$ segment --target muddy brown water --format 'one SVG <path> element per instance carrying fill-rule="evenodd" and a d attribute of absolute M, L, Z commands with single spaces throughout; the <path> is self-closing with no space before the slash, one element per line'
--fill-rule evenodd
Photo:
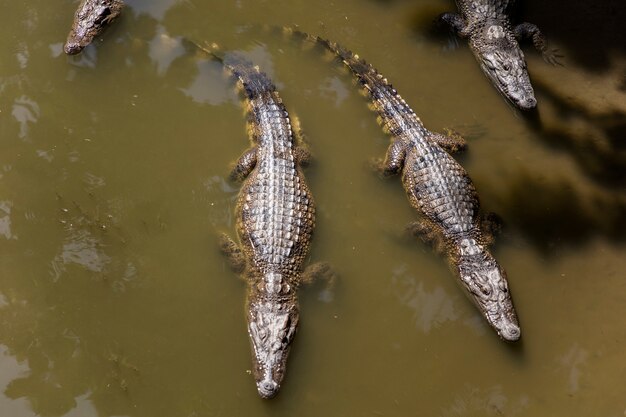
<path fill-rule="evenodd" d="M 625 53 L 617 40 L 624 6 L 615 2 L 525 2 L 517 13 L 541 26 L 564 55 L 565 67 L 550 67 L 526 45 L 528 61 L 539 104 L 537 113 L 525 116 L 509 106 L 483 76 L 464 42 L 429 27 L 437 14 L 454 8 L 453 1 L 273 1 L 129 0 L 123 15 L 96 43 L 74 58 L 61 53 L 77 2 L 38 0 L 2 3 L 0 59 L 0 416 L 330 416 L 623 416 L 626 411 L 626 254 Z M 305 172 L 318 206 L 318 220 L 310 261 L 330 261 L 340 278 L 331 286 L 322 281 L 301 289 L 302 316 L 281 394 L 271 402 L 258 399 L 252 376 L 243 309 L 245 287 L 227 267 L 215 245 L 218 231 L 233 232 L 233 209 L 238 186 L 225 180 L 231 162 L 249 146 L 240 101 L 218 63 L 184 50 L 179 37 L 219 42 L 225 49 L 243 50 L 273 77 L 290 112 L 298 117 L 316 160 Z M 522 341 L 512 346 L 501 342 L 465 297 L 443 259 L 423 243 L 402 238 L 403 225 L 415 219 L 398 179 L 382 180 L 368 170 L 368 160 L 384 155 L 388 141 L 346 72 L 317 49 L 304 48 L 291 39 L 257 30 L 259 24 L 299 24 L 307 31 L 323 34 L 358 52 L 388 77 L 431 130 L 453 127 L 468 137 L 470 151 L 456 157 L 472 176 L 485 210 L 499 214 L 504 226 L 492 250 L 507 272 L 523 332 Z"/>

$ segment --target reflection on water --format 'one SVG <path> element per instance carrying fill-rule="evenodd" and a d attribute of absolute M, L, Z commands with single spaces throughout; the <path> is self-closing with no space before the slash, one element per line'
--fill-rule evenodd
<path fill-rule="evenodd" d="M 624 51 L 613 23 L 580 27 L 587 10 L 593 23 L 625 8 L 608 3 L 520 1 L 520 19 L 536 22 L 569 59 L 565 68 L 547 66 L 529 49 L 527 57 L 539 104 L 536 114 L 522 114 L 509 107 L 484 77 L 464 42 L 450 50 L 448 37 L 425 37 L 420 29 L 453 5 L 447 0 L 415 2 L 355 0 L 341 2 L 130 0 L 122 18 L 78 57 L 66 57 L 61 51 L 77 2 L 58 2 L 7 2 L 0 37 L 0 323 L 0 415 L 6 416 L 292 416 L 323 415 L 532 416 L 577 415 L 622 416 L 626 408 L 622 386 L 626 370 L 624 317 L 626 209 Z M 239 186 L 226 180 L 230 165 L 249 145 L 240 100 L 219 62 L 183 47 L 181 38 L 218 43 L 226 51 L 241 50 L 274 79 L 290 112 L 298 115 L 314 158 L 306 174 L 320 213 L 310 260 L 328 259 L 341 277 L 331 286 L 319 282 L 301 289 L 302 321 L 281 395 L 269 402 L 259 400 L 249 373 L 249 348 L 243 309 L 245 284 L 233 278 L 217 249 L 216 236 L 221 231 L 233 232 L 233 211 Z M 297 25 L 351 47 L 388 77 L 429 128 L 455 127 L 469 139 L 469 152 L 457 157 L 475 181 L 484 210 L 496 212 L 505 224 L 493 250 L 507 272 L 525 336 L 518 345 L 505 345 L 487 328 L 440 257 L 423 244 L 396 239 L 405 224 L 416 218 L 398 181 L 383 181 L 367 170 L 368 160 L 384 154 L 389 142 L 341 65 L 276 33 L 251 30 L 260 23 Z M 579 36 L 597 29 L 607 49 Z"/>
<path fill-rule="evenodd" d="M 86 231 L 72 236 L 69 236 L 62 249 L 62 253 L 54 259 L 59 260 L 66 264 L 75 263 L 84 267 L 93 272 L 102 272 L 104 268 L 111 260 L 98 246 L 98 241 L 91 236 Z"/>
<path fill-rule="evenodd" d="M 190 85 L 182 89 L 183 92 L 194 100 L 199 103 L 206 103 L 215 106 L 228 102 L 232 102 L 237 105 L 237 98 L 233 90 L 222 80 L 224 74 L 222 65 L 216 61 L 206 62 L 208 61 L 199 61 L 197 64 L 198 74 Z"/>
<path fill-rule="evenodd" d="M 320 91 L 322 96 L 329 99 L 334 101 L 335 106 L 338 107 L 346 100 L 350 93 L 341 80 L 337 77 L 334 77 L 327 79 L 325 83 L 321 86 Z"/>
<path fill-rule="evenodd" d="M 581 348 L 576 344 L 559 360 L 564 369 L 568 377 L 567 380 L 568 391 L 569 395 L 573 395 L 580 389 L 581 367 L 584 367 L 588 357 L 588 352 Z"/>
<path fill-rule="evenodd" d="M 501 386 L 497 385 L 485 390 L 474 388 L 466 387 L 463 392 L 456 395 L 454 401 L 450 406 L 445 408 L 441 415 L 442 417 L 465 416 L 472 415 L 495 416 L 516 416 L 523 415 L 527 411 L 529 400 L 526 396 L 521 396 L 512 402 L 503 392 Z"/>
<path fill-rule="evenodd" d="M 179 40 L 173 38 L 167 34 L 166 30 L 162 25 L 158 25 L 156 34 L 149 44 L 149 55 L 151 59 L 157 63 L 157 73 L 160 75 L 166 74 L 165 73 L 174 59 L 184 54 L 184 50 L 181 46 Z"/>
<path fill-rule="evenodd" d="M 20 138 L 26 138 L 28 133 L 28 127 L 29 123 L 36 123 L 40 113 L 37 103 L 26 96 L 22 96 L 16 99 L 15 99 L 12 110 L 12 114 L 16 121 L 20 124 L 19 135 Z"/>
<path fill-rule="evenodd" d="M 194 8 L 193 3 L 188 0 L 136 0 L 127 2 L 132 9 L 132 11 L 138 14 L 146 14 L 159 21 L 162 20 L 168 10 L 178 3 L 183 3 L 192 10 Z"/>
<path fill-rule="evenodd" d="M 12 203 L 9 201 L 0 201 L 0 218 L 0 235 L 4 236 L 7 239 L 18 239 L 11 231 L 11 211 Z"/>
<path fill-rule="evenodd" d="M 30 368 L 25 364 L 21 363 L 12 356 L 4 346 L 0 346 L 0 367 L 2 371 L 0 374 L 0 391 L 6 393 L 9 386 L 12 382 L 28 372 Z M 22 399 L 21 400 L 3 401 L 2 406 L 2 410 L 5 415 L 13 415 L 17 416 L 22 415 L 27 415 L 32 412 L 26 400 Z M 0 299 L 0 309 L 8 305 L 8 303 L 3 295 Z"/>
<path fill-rule="evenodd" d="M 434 327 L 438 327 L 447 321 L 454 321 L 459 318 L 459 314 L 455 311 L 453 299 L 442 287 L 437 287 L 431 291 L 425 290 L 423 282 L 418 282 L 412 277 L 406 275 L 406 267 L 402 266 L 394 271 L 393 280 L 394 287 L 397 287 L 397 295 L 400 301 L 412 310 L 413 310 L 417 328 L 427 334 Z"/>

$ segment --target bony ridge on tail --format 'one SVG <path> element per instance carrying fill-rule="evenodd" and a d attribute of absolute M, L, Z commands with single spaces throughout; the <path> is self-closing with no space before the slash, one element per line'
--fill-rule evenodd
<path fill-rule="evenodd" d="M 411 205 L 421 214 L 422 220 L 411 227 L 416 233 L 438 241 L 439 247 L 443 248 L 467 293 L 487 321 L 502 339 L 513 342 L 521 337 L 521 331 L 508 286 L 506 274 L 487 249 L 487 239 L 481 228 L 482 219 L 479 215 L 479 199 L 473 183 L 465 171 L 448 152 L 465 147 L 464 139 L 450 130 L 446 135 L 432 132 L 426 129 L 414 112 L 393 87 L 377 70 L 353 53 L 333 42 L 304 33 L 294 28 L 286 28 L 294 34 L 319 44 L 337 56 L 350 70 L 367 92 L 384 128 L 391 136 L 391 142 L 385 158 L 378 166 L 384 177 L 401 173 L 403 184 Z"/>
<path fill-rule="evenodd" d="M 221 236 L 220 248 L 229 259 L 235 271 L 240 272 L 247 284 L 246 314 L 252 350 L 253 371 L 259 395 L 264 398 L 274 397 L 278 392 L 284 377 L 291 344 L 296 333 L 300 317 L 297 290 L 301 284 L 321 276 L 331 277 L 332 273 L 324 263 L 313 264 L 303 271 L 304 262 L 308 254 L 315 223 L 315 205 L 300 166 L 306 163 L 308 152 L 296 143 L 289 115 L 270 78 L 241 54 L 220 51 L 215 44 L 206 48 L 193 44 L 221 61 L 239 83 L 246 100 L 251 147 L 241 155 L 232 171 L 231 178 L 243 182 L 236 205 L 236 226 L 240 244 L 236 243 L 225 234 Z"/>

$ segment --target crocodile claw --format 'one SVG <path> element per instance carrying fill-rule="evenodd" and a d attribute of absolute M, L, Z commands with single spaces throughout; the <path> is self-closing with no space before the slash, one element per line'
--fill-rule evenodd
<path fill-rule="evenodd" d="M 559 49 L 554 49 L 550 50 L 547 50 L 542 52 L 542 56 L 545 62 L 550 64 L 554 66 L 564 66 L 564 65 L 559 59 L 564 57 L 564 55 L 559 53 Z"/>

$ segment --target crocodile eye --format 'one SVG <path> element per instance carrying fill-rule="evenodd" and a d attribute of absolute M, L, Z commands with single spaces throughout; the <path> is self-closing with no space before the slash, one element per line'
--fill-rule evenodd
<path fill-rule="evenodd" d="M 504 71 L 506 71 L 506 72 L 510 71 L 511 68 L 509 64 L 504 64 L 503 67 Z"/>
<path fill-rule="evenodd" d="M 111 11 L 107 6 L 97 18 L 94 22 L 98 25 L 100 25 L 110 16 L 111 12 Z"/>
<path fill-rule="evenodd" d="M 487 296 L 491 294 L 491 289 L 490 287 L 486 285 L 482 285 L 481 287 L 480 285 L 480 289 L 483 294 Z"/>

